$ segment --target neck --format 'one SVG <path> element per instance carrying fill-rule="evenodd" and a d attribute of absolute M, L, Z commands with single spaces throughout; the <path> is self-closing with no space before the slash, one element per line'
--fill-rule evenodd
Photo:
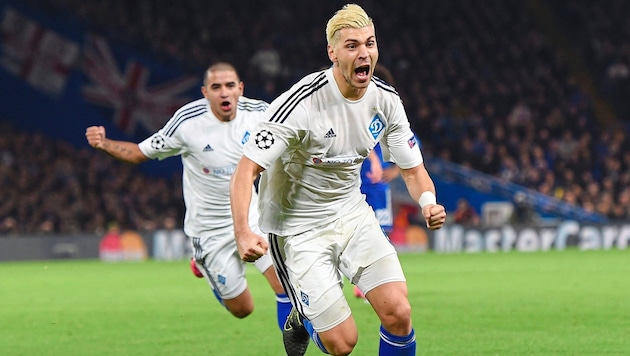
<path fill-rule="evenodd" d="M 366 88 L 359 88 L 351 84 L 345 77 L 339 68 L 335 67 L 333 70 L 333 75 L 336 83 L 341 93 L 346 99 L 353 100 L 357 100 L 363 97 L 366 91 Z"/>

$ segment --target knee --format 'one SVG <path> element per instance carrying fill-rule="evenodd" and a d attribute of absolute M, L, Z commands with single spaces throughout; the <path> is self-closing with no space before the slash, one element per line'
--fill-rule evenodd
<path fill-rule="evenodd" d="M 347 355 L 351 353 L 356 345 L 358 340 L 358 331 L 352 318 L 348 318 L 346 321 L 330 330 L 322 332 L 318 332 L 317 336 L 328 353 L 332 355 Z"/>
<path fill-rule="evenodd" d="M 394 303 L 382 313 L 381 320 L 383 327 L 394 334 L 399 335 L 406 335 L 411 328 L 411 306 L 405 298 L 404 302 Z"/>
<path fill-rule="evenodd" d="M 228 308 L 228 310 L 233 316 L 237 318 L 242 319 L 250 315 L 253 311 L 253 307 L 249 306 L 242 305 L 234 307 Z"/>
<path fill-rule="evenodd" d="M 345 337 L 348 335 L 341 335 L 341 337 L 330 339 L 323 341 L 325 347 L 329 354 L 337 356 L 342 356 L 349 355 L 353 350 L 357 342 L 357 338 Z"/>

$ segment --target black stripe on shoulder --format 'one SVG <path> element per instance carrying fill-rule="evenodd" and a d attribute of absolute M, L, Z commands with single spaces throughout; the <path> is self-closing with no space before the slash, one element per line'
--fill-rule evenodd
<path fill-rule="evenodd" d="M 269 105 L 265 102 L 261 101 L 257 103 L 245 102 L 239 102 L 238 104 L 238 108 L 245 111 L 265 111 L 268 106 Z"/>
<path fill-rule="evenodd" d="M 373 75 L 372 80 L 376 85 L 379 88 L 392 93 L 398 96 L 400 95 L 397 92 L 394 88 L 394 87 L 389 84 L 381 79 Z"/>
<path fill-rule="evenodd" d="M 175 120 L 173 120 L 171 124 L 165 130 L 165 136 L 170 137 L 174 134 L 176 130 L 183 122 L 187 120 L 207 113 L 206 105 L 199 105 L 183 111 L 179 113 Z"/>
<path fill-rule="evenodd" d="M 269 120 L 271 122 L 276 122 L 283 123 L 291 112 L 298 104 L 301 101 L 315 92 L 328 83 L 325 72 L 321 72 L 314 80 L 307 84 L 303 85 L 292 93 L 278 109 Z"/>

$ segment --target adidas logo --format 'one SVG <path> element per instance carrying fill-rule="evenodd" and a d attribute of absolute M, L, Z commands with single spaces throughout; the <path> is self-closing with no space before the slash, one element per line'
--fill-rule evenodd
<path fill-rule="evenodd" d="M 334 132 L 332 128 L 325 134 L 324 138 L 332 138 L 337 136 L 335 132 Z"/>
<path fill-rule="evenodd" d="M 215 150 L 208 144 L 207 144 L 205 148 L 204 147 L 203 152 L 207 152 Z"/>

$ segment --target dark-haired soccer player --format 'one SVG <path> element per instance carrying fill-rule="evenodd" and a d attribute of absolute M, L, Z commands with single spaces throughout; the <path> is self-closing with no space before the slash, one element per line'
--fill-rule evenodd
<path fill-rule="evenodd" d="M 186 208 L 184 231 L 193 243 L 194 257 L 191 267 L 195 273 L 205 277 L 219 302 L 237 318 L 243 318 L 251 314 L 254 308 L 254 302 L 245 277 L 246 268 L 237 251 L 230 208 L 229 181 L 242 154 L 244 144 L 250 139 L 254 127 L 263 117 L 268 104 L 263 101 L 243 97 L 244 85 L 232 64 L 221 62 L 209 67 L 205 72 L 201 91 L 204 97 L 187 104 L 178 110 L 162 129 L 138 144 L 131 142 L 108 140 L 104 127 L 87 127 L 86 138 L 91 146 L 101 150 L 120 160 L 136 164 L 151 159 L 162 159 L 179 155 L 183 165 L 183 191 Z M 266 256 L 255 262 L 256 268 L 265 276 L 276 295 L 278 326 L 282 327 L 291 309 L 291 305 L 277 277 L 270 257 Z M 258 225 L 257 196 L 251 184 L 247 189 L 253 198 L 249 216 L 250 228 L 259 233 Z"/>

